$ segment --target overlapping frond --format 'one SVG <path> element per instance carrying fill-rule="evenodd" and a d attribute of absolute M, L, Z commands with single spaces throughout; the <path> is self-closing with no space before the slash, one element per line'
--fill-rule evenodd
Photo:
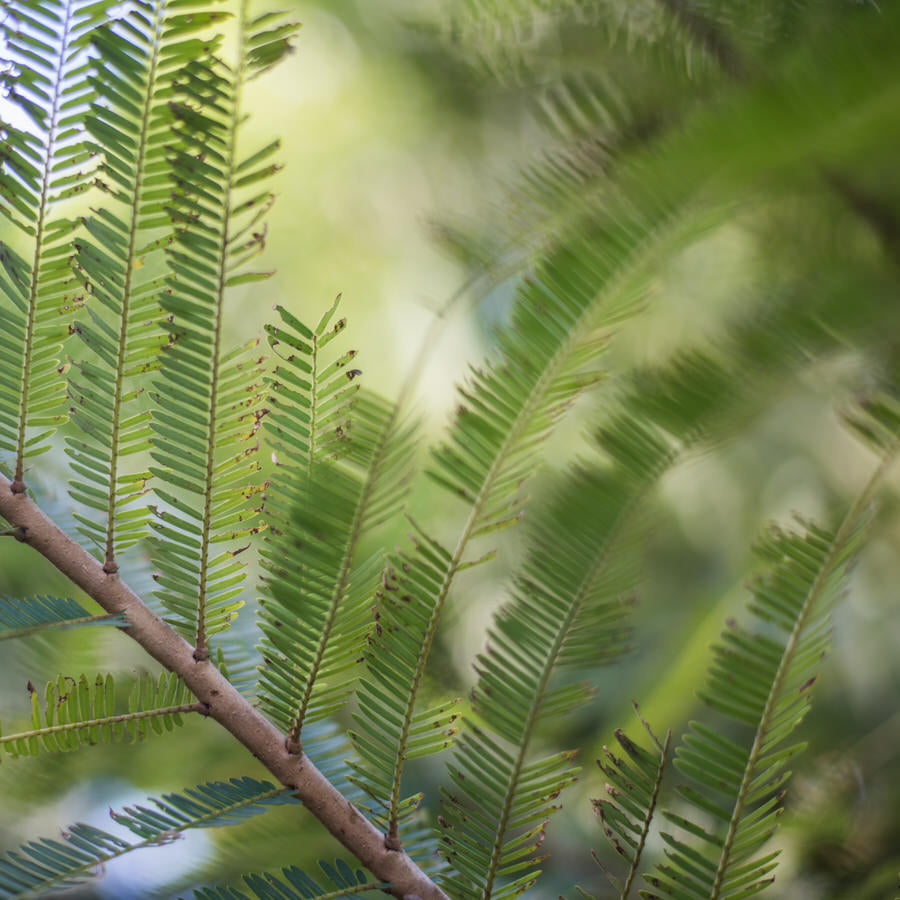
<path fill-rule="evenodd" d="M 625 756 L 616 756 L 614 752 L 604 747 L 604 759 L 598 759 L 597 764 L 609 780 L 605 786 L 608 798 L 593 800 L 594 809 L 600 818 L 604 834 L 616 852 L 628 865 L 627 873 L 621 881 L 611 874 L 594 855 L 621 900 L 626 900 L 641 864 L 643 851 L 656 808 L 663 776 L 668 760 L 671 731 L 668 731 L 662 744 L 655 736 L 646 722 L 641 720 L 655 748 L 649 751 L 634 742 L 620 729 L 616 730 L 615 737 Z M 578 894 L 589 899 L 593 896 L 577 886 Z"/>
<path fill-rule="evenodd" d="M 87 508 L 78 518 L 81 532 L 101 556 L 107 572 L 117 572 L 116 555 L 147 535 L 147 504 L 133 505 L 146 491 L 146 461 L 131 466 L 128 460 L 149 447 L 150 412 L 142 398 L 169 337 L 160 327 L 160 295 L 165 286 L 163 247 L 171 243 L 177 227 L 168 209 L 177 179 L 169 159 L 177 142 L 172 132 L 179 81 L 191 78 L 189 63 L 214 50 L 220 39 L 198 34 L 226 13 L 196 13 L 195 4 L 174 0 L 141 0 L 125 16 L 97 29 L 91 37 L 96 53 L 89 79 L 96 95 L 83 124 L 88 133 L 86 151 L 102 160 L 95 181 L 104 192 L 104 204 L 83 220 L 86 234 L 76 239 L 76 266 L 87 287 L 86 315 L 72 326 L 90 353 L 75 363 L 70 376 L 70 413 L 81 432 L 69 438 L 67 449 L 76 478 L 71 483 L 71 496 Z"/>
<path fill-rule="evenodd" d="M 472 694 L 473 706 L 483 724 L 464 727 L 449 768 L 453 786 L 447 789 L 441 852 L 460 873 L 451 883 L 461 897 L 515 896 L 534 883 L 543 830 L 560 792 L 576 778 L 571 752 L 536 758 L 532 749 L 544 721 L 567 713 L 591 698 L 589 687 L 559 677 L 561 666 L 599 666 L 615 660 L 627 646 L 628 630 L 623 625 L 636 575 L 623 521 L 671 456 L 670 448 L 653 430 L 622 420 L 615 431 L 615 464 L 606 469 L 581 466 L 537 520 L 529 555 L 514 585 L 512 601 L 499 612 L 489 633 L 488 648 L 475 663 L 479 676 Z"/>
<path fill-rule="evenodd" d="M 181 794 L 168 794 L 159 799 L 151 798 L 152 807 L 138 806 L 110 813 L 113 820 L 140 838 L 140 842 L 132 843 L 96 827 L 79 823 L 69 827 L 60 839 L 43 839 L 31 841 L 0 857 L 0 898 L 36 897 L 50 890 L 75 886 L 100 872 L 105 864 L 132 851 L 165 843 L 189 828 L 214 827 L 240 823 L 248 817 L 260 814 L 273 805 L 298 802 L 284 789 L 246 776 L 225 782 L 212 782 L 200 785 Z"/>
<path fill-rule="evenodd" d="M 273 375 L 270 422 L 276 438 L 279 467 L 265 500 L 269 531 L 262 553 L 266 571 L 260 623 L 265 664 L 261 671 L 260 689 L 264 705 L 289 733 L 291 743 L 299 743 L 303 723 L 325 717 L 341 705 L 350 689 L 365 634 L 372 624 L 370 605 L 382 564 L 381 556 L 360 557 L 360 542 L 374 527 L 395 515 L 404 500 L 411 459 L 410 427 L 399 420 L 396 408 L 371 393 L 357 393 L 358 369 L 348 367 L 355 354 L 346 352 L 327 362 L 319 357 L 320 350 L 345 327 L 343 319 L 330 326 L 336 302 L 313 331 L 282 309 L 282 325 L 269 330 L 273 346 L 283 360 Z M 278 346 L 292 350 L 284 356 Z"/>
<path fill-rule="evenodd" d="M 242 876 L 249 893 L 230 887 L 207 887 L 194 890 L 194 900 L 242 900 L 279 898 L 283 900 L 333 900 L 377 892 L 385 886 L 359 869 L 354 870 L 343 860 L 338 859 L 332 864 L 320 859 L 318 863 L 326 882 L 325 886 L 294 865 L 283 869 L 280 877 L 270 874 L 251 874 Z"/>
<path fill-rule="evenodd" d="M 157 679 L 147 675 L 135 679 L 129 694 L 126 711 L 116 710 L 117 686 L 113 675 L 99 675 L 92 680 L 83 674 L 78 680 L 60 675 L 56 681 L 48 682 L 44 692 L 43 708 L 38 692 L 29 684 L 32 707 L 31 727 L 26 730 L 0 736 L 0 745 L 13 757 L 37 755 L 41 750 L 49 752 L 72 751 L 82 746 L 104 743 L 141 741 L 152 733 L 161 734 L 183 723 L 182 715 L 204 711 L 179 678 L 172 673 L 161 673 Z"/>
<path fill-rule="evenodd" d="M 241 104 L 243 84 L 286 53 L 288 32 L 273 28 L 270 14 L 248 21 L 246 3 L 240 5 L 237 60 L 233 67 L 214 57 L 207 65 L 196 61 L 183 67 L 178 86 L 186 101 L 174 109 L 182 144 L 169 154 L 179 191 L 171 208 L 175 222 L 184 226 L 166 252 L 171 272 L 162 299 L 173 342 L 165 357 L 154 397 L 157 404 L 152 420 L 152 474 L 160 480 L 157 493 L 167 507 L 153 524 L 159 536 L 153 561 L 159 569 L 157 595 L 170 612 L 173 624 L 194 641 L 198 660 L 209 657 L 209 637 L 227 627 L 239 607 L 246 567 L 237 555 L 247 547 L 247 537 L 259 530 L 259 492 L 256 433 L 262 416 L 262 359 L 245 348 L 230 350 L 223 345 L 222 309 L 227 288 L 267 278 L 271 273 L 247 268 L 264 247 L 266 230 L 262 218 L 274 199 L 262 182 L 279 168 L 268 159 L 278 148 L 277 142 L 243 156 L 238 150 L 238 132 L 245 119 Z"/>
<path fill-rule="evenodd" d="M 377 597 L 376 626 L 365 653 L 366 669 L 357 693 L 359 709 L 354 715 L 359 729 L 349 732 L 360 759 L 353 762 L 355 782 L 365 791 L 373 818 L 383 828 L 389 846 L 415 852 L 410 829 L 419 798 L 403 798 L 401 791 L 406 762 L 450 747 L 456 731 L 456 699 L 422 707 L 418 698 L 424 671 L 424 647 L 430 647 L 436 622 L 434 604 L 450 554 L 426 535 L 420 534 L 414 554 L 391 556 Z"/>
<path fill-rule="evenodd" d="M 23 0 L 5 5 L 0 23 L 0 42 L 7 57 L 0 62 L 0 81 L 6 102 L 17 108 L 29 122 L 23 127 L 0 121 L 0 212 L 23 236 L 19 249 L 0 241 L 0 331 L 0 450 L 13 469 L 13 490 L 23 492 L 25 458 L 47 448 L 46 439 L 65 418 L 63 369 L 60 364 L 61 344 L 67 333 L 68 318 L 83 296 L 70 264 L 70 240 L 74 223 L 61 217 L 60 202 L 86 189 L 91 167 L 78 122 L 92 91 L 84 62 L 84 51 L 93 28 L 104 19 L 107 3 L 76 0 Z"/>
<path fill-rule="evenodd" d="M 556 500 L 538 513 L 530 552 L 516 581 L 513 602 L 500 612 L 490 635 L 488 652 L 478 658 L 479 679 L 472 698 L 484 724 L 461 740 L 454 756 L 454 777 L 444 852 L 470 882 L 459 890 L 484 891 L 478 873 L 503 870 L 504 842 L 522 870 L 537 862 L 528 856 L 537 850 L 539 832 L 531 833 L 529 847 L 514 843 L 505 825 L 494 832 L 492 850 L 487 847 L 483 824 L 515 817 L 518 772 L 541 716 L 567 711 L 587 697 L 585 690 L 564 682 L 556 689 L 550 677 L 559 665 L 591 666 L 615 657 L 625 640 L 623 599 L 632 591 L 638 574 L 633 542 L 636 511 L 664 473 L 686 451 L 711 434 L 719 438 L 766 389 L 767 385 L 802 359 L 802 338 L 810 338 L 806 350 L 831 347 L 818 331 L 810 335 L 805 317 L 781 308 L 741 323 L 729 336 L 725 358 L 699 351 L 679 355 L 665 368 L 643 372 L 627 386 L 594 438 L 605 459 L 601 465 L 582 463 L 570 472 Z M 507 886 L 513 893 L 530 884 L 533 871 Z M 764 338 L 774 337 L 763 360 L 754 350 Z M 567 769 L 560 758 L 556 772 L 560 789 L 565 783 Z M 734 384 L 745 385 L 736 396 Z"/>
<path fill-rule="evenodd" d="M 830 643 L 830 610 L 845 586 L 847 571 L 863 539 L 873 492 L 885 465 L 897 450 L 896 404 L 891 404 L 890 417 L 879 416 L 881 430 L 894 433 L 881 467 L 835 531 L 801 521 L 799 530 L 789 531 L 774 527 L 760 539 L 756 551 L 766 568 L 752 585 L 753 597 L 747 608 L 754 622 L 747 626 L 731 623 L 714 649 L 715 656 L 702 697 L 713 709 L 746 727 L 746 738 L 733 741 L 703 722 L 693 722 L 676 753 L 675 766 L 697 784 L 678 787 L 681 797 L 697 811 L 696 816 L 665 812 L 666 818 L 684 830 L 682 837 L 663 833 L 668 860 L 646 877 L 652 889 L 640 892 L 643 897 L 711 898 L 752 896 L 770 885 L 779 850 L 760 852 L 776 829 L 790 759 L 805 747 L 790 741 L 790 735 L 810 707 L 810 689 L 818 678 L 816 670 Z"/>
<path fill-rule="evenodd" d="M 91 614 L 75 601 L 69 598 L 57 598 L 39 595 L 34 597 L 21 599 L 0 597 L 0 640 L 28 636 L 49 629 L 101 625 L 121 626 L 127 622 L 124 616 L 103 613 L 99 614 Z"/>

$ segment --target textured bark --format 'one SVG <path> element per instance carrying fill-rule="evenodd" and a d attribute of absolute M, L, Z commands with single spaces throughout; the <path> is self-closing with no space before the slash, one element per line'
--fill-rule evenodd
<path fill-rule="evenodd" d="M 386 849 L 383 836 L 321 773 L 304 754 L 292 754 L 286 749 L 285 736 L 241 695 L 209 660 L 196 661 L 192 647 L 148 608 L 117 575 L 104 572 L 103 565 L 57 527 L 25 493 L 16 492 L 11 481 L 0 474 L 0 515 L 11 525 L 16 537 L 37 551 L 109 613 L 125 614 L 129 624 L 120 628 L 166 668 L 180 676 L 208 714 L 236 738 L 284 785 L 294 790 L 309 811 L 376 877 L 391 885 L 387 892 L 405 900 L 447 900 L 446 896 L 405 853 Z"/>

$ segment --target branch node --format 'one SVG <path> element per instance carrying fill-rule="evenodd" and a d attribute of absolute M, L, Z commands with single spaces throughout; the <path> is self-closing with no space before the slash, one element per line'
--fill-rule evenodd
<path fill-rule="evenodd" d="M 10 485 L 10 491 L 14 494 L 23 494 L 27 491 L 23 480 L 20 475 L 16 475 Z"/>
<path fill-rule="evenodd" d="M 194 660 L 199 663 L 208 661 L 210 656 L 209 651 L 207 647 L 199 647 L 194 650 L 193 655 Z"/>
<path fill-rule="evenodd" d="M 402 843 L 399 837 L 395 834 L 386 834 L 384 840 L 384 845 L 387 850 L 392 851 L 396 851 L 398 852 L 402 850 Z"/>
<path fill-rule="evenodd" d="M 302 751 L 302 744 L 299 738 L 289 735 L 285 740 L 285 748 L 289 754 L 297 756 L 301 755 Z"/>
<path fill-rule="evenodd" d="M 114 559 L 108 557 L 104 562 L 103 567 L 103 571 L 108 575 L 112 575 L 117 573 L 119 568 L 117 564 Z"/>

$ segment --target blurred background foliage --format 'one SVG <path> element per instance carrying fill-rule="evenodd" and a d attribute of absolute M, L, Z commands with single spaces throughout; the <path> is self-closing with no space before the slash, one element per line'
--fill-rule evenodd
<path fill-rule="evenodd" d="M 600 680 L 595 702 L 545 740 L 560 747 L 581 746 L 584 771 L 548 831 L 546 875 L 536 895 L 548 898 L 577 884 L 603 891 L 589 848 L 609 860 L 589 802 L 604 786 L 592 762 L 617 726 L 632 728 L 632 699 L 658 732 L 679 731 L 695 713 L 712 640 L 745 600 L 752 541 L 767 520 L 788 521 L 794 512 L 828 521 L 856 495 L 874 458 L 841 427 L 838 413 L 853 396 L 897 383 L 900 175 L 898 165 L 898 17 L 888 2 L 723 0 L 325 0 L 295 4 L 303 29 L 290 60 L 249 92 L 255 131 L 283 137 L 285 166 L 269 228 L 266 263 L 278 272 L 269 282 L 233 291 L 227 324 L 234 343 L 259 334 L 277 302 L 312 323 L 340 291 L 367 385 L 394 397 L 414 372 L 414 403 L 434 444 L 453 413 L 456 383 L 491 350 L 519 282 L 539 258 L 595 217 L 614 217 L 618 205 L 646 195 L 679 198 L 701 185 L 707 214 L 659 252 L 647 269 L 645 310 L 620 329 L 608 352 L 611 378 L 578 403 L 549 444 L 531 494 L 539 505 L 569 461 L 588 450 L 581 433 L 601 421 L 637 374 L 696 349 L 727 356 L 742 333 L 754 359 L 711 443 L 676 465 L 645 509 L 643 538 L 633 550 L 644 574 L 634 616 L 634 651 Z M 894 890 L 900 865 L 900 626 L 896 598 L 900 530 L 894 477 L 846 601 L 836 613 L 834 651 L 817 686 L 813 712 L 802 728 L 810 748 L 796 763 L 778 841 L 784 852 L 771 897 L 876 899 Z M 154 736 L 125 752 L 106 746 L 23 761 L 0 758 L 0 844 L 3 850 L 74 820 L 109 826 L 106 810 L 208 780 L 265 773 L 213 723 L 190 720 L 180 732 Z M 336 855 L 326 834 L 294 808 L 281 807 L 208 838 L 202 830 L 112 864 L 102 878 L 72 897 L 174 897 L 194 883 Z M 0 704 L 5 732 L 28 717 L 27 680 L 41 685 L 59 672 L 140 671 L 148 666 L 125 637 L 104 628 L 0 646 Z M 522 549 L 517 534 L 502 534 L 496 562 L 460 579 L 432 670 L 435 692 L 463 694 L 473 682 L 472 662 Z M 0 592 L 7 595 L 67 594 L 66 583 L 25 548 L 9 540 L 0 544 Z M 412 511 L 441 538 L 459 533 L 459 514 L 451 499 L 420 477 Z M 54 452 L 40 470 L 39 496 L 51 514 L 69 516 L 64 458 Z M 412 771 L 434 810 L 441 763 L 430 760 Z M 140 548 L 128 563 L 133 584 L 145 588 L 151 574 Z M 797 352 L 770 360 L 768 339 L 775 334 Z M 254 597 L 249 591 L 242 626 L 251 635 Z"/>

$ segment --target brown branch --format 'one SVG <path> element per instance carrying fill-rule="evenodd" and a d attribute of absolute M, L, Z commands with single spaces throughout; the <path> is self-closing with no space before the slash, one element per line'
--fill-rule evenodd
<path fill-rule="evenodd" d="M 282 784 L 294 790 L 301 801 L 335 838 L 381 881 L 391 884 L 386 893 L 403 900 L 447 900 L 446 896 L 404 852 L 386 849 L 384 836 L 324 776 L 305 755 L 288 753 L 284 735 L 242 696 L 209 660 L 195 661 L 192 647 L 149 609 L 117 575 L 104 573 L 102 565 L 51 521 L 25 493 L 14 492 L 11 481 L 0 474 L 0 515 L 18 532 L 22 541 L 36 550 L 109 613 L 126 615 L 129 624 L 121 629 L 166 668 L 180 676 L 194 695 L 204 706 L 207 714 L 240 741 Z"/>

